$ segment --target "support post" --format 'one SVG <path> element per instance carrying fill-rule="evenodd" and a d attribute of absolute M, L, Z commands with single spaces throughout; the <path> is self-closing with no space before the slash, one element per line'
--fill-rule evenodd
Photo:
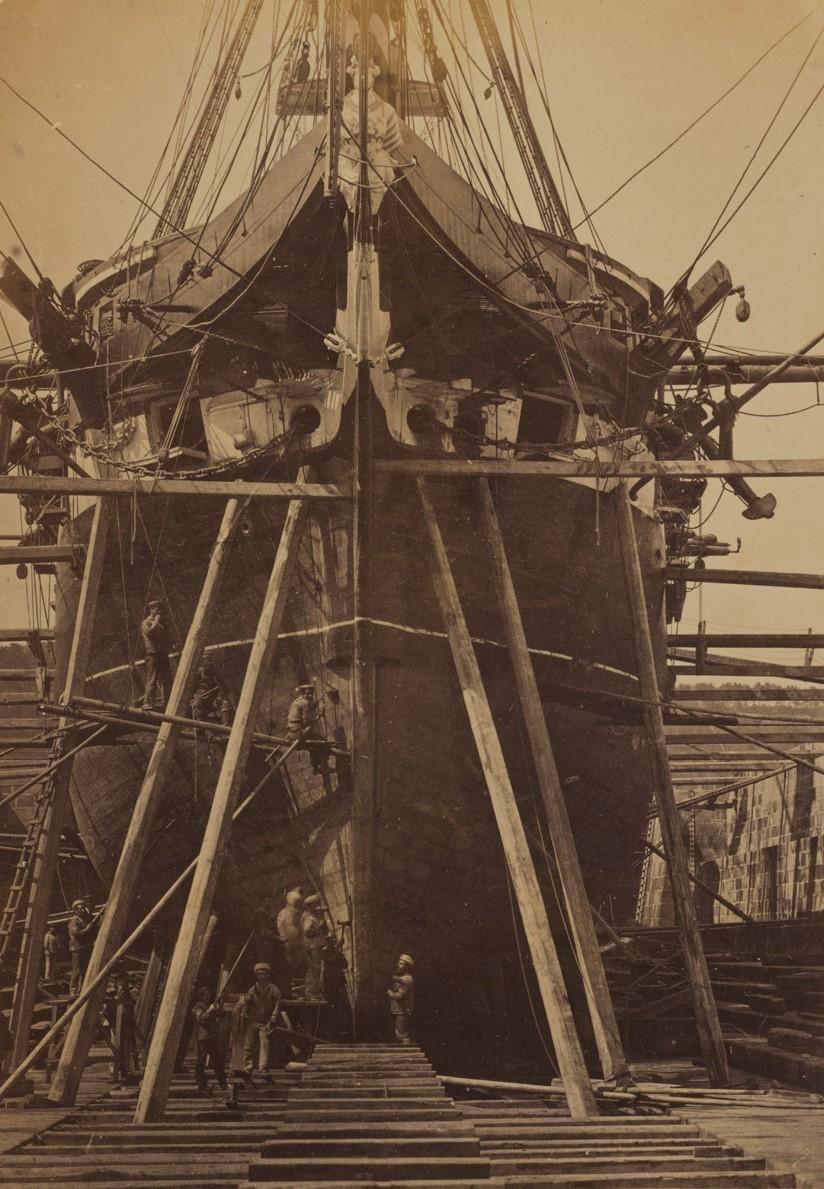
<path fill-rule="evenodd" d="M 543 899 L 476 656 L 426 480 L 418 478 L 417 487 L 434 554 L 433 582 L 445 625 L 454 662 L 500 835 L 549 1025 L 572 1118 L 596 1117 L 598 1111 L 575 1025 Z"/>
<path fill-rule="evenodd" d="M 61 830 L 65 824 L 69 803 L 71 763 L 63 763 L 53 775 L 51 801 L 34 854 L 29 896 L 11 1014 L 13 1046 L 9 1067 L 17 1067 L 26 1056 L 39 975 L 41 970 L 43 941 L 59 856 Z M 102 577 L 112 502 L 111 497 L 99 499 L 95 507 L 73 637 L 61 699 L 65 703 L 83 692 L 90 657 L 95 616 Z M 57 760 L 76 743 L 76 733 L 69 718 L 61 718 L 58 723 Z"/>
<path fill-rule="evenodd" d="M 62 1016 L 50 1027 L 19 1065 L 15 1067 L 0 1085 L 0 1101 L 8 1094 L 18 1080 L 31 1068 L 57 1035 L 67 1026 L 84 1005 L 88 997 L 102 985 L 119 962 L 124 958 L 150 925 L 156 921 L 176 897 L 194 871 L 197 861 L 193 859 L 170 885 L 146 915 L 121 944 L 97 976 L 66 1009 Z M 242 816 L 301 742 L 299 738 L 289 743 L 254 789 L 249 793 L 235 810 L 232 817 L 233 822 Z"/>
<path fill-rule="evenodd" d="M 183 1024 L 196 979 L 200 941 L 210 916 L 236 803 L 245 774 L 262 683 L 272 666 L 307 510 L 306 505 L 297 500 L 289 506 L 256 631 L 232 727 L 214 795 L 177 942 L 174 949 L 148 1055 L 135 1115 L 136 1124 L 161 1118 L 165 1107 Z"/>
<path fill-rule="evenodd" d="M 655 663 L 631 504 L 626 484 L 622 484 L 615 491 L 618 532 L 639 675 L 640 693 L 645 702 L 643 713 L 649 747 L 654 789 L 664 849 L 666 855 L 674 900 L 676 921 L 693 1000 L 696 1025 L 710 1085 L 725 1086 L 729 1079 L 725 1049 L 689 883 L 689 868 L 681 834 L 681 826 L 671 778 Z"/>
<path fill-rule="evenodd" d="M 138 886 L 145 856 L 165 787 L 167 776 L 175 754 L 180 727 L 167 719 L 161 723 L 130 821 L 104 913 L 83 981 L 89 984 L 114 951 L 122 937 Z M 197 604 L 173 681 L 166 713 L 170 716 L 187 714 L 206 639 L 213 617 L 221 580 L 232 552 L 233 534 L 243 506 L 241 500 L 231 499 L 227 503 Z M 50 1101 L 64 1105 L 74 1103 L 97 1026 L 97 1019 L 102 993 L 102 987 L 72 1022 L 49 1093 Z"/>
<path fill-rule="evenodd" d="M 516 594 L 498 517 L 487 479 L 477 481 L 477 489 L 486 537 L 491 548 L 494 580 L 503 617 L 505 637 L 513 666 L 518 697 L 529 742 L 541 798 L 555 856 L 571 931 L 583 982 L 604 1079 L 609 1080 L 626 1079 L 629 1074 L 576 847 Z"/>

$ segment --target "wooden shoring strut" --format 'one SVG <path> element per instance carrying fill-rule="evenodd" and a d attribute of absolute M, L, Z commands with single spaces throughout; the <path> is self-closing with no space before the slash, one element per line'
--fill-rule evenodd
<path fill-rule="evenodd" d="M 164 721 L 160 726 L 124 840 L 109 896 L 85 973 L 84 982 L 91 982 L 111 955 L 121 938 L 137 891 L 143 865 L 176 750 L 180 727 L 172 721 Z M 244 504 L 242 500 L 231 499 L 227 503 L 204 581 L 175 674 L 166 710 L 168 715 L 174 716 L 188 711 L 208 632 L 215 613 L 221 581 L 231 558 L 235 532 Z M 71 1024 L 49 1094 L 51 1101 L 65 1105 L 74 1103 L 82 1074 L 97 1027 L 97 1018 L 102 992 L 102 987 Z"/>
<path fill-rule="evenodd" d="M 626 1079 L 629 1074 L 579 860 L 519 606 L 498 517 L 488 481 L 481 478 L 476 487 L 485 532 L 493 560 L 493 575 L 503 618 L 506 643 L 512 661 L 517 691 L 557 867 L 578 962 L 584 986 L 604 1079 L 608 1081 Z"/>
<path fill-rule="evenodd" d="M 271 671 L 308 507 L 303 501 L 294 501 L 289 506 L 258 622 L 231 731 L 218 778 L 177 942 L 173 953 L 148 1055 L 135 1115 L 136 1124 L 156 1120 L 164 1113 L 185 1018 L 198 973 L 199 943 L 211 914 L 234 811 L 247 764 L 262 684 Z"/>
<path fill-rule="evenodd" d="M 640 693 L 645 702 L 643 713 L 649 746 L 654 789 L 662 838 L 670 876 L 677 925 L 693 999 L 696 1026 L 710 1084 L 714 1086 L 727 1085 L 729 1078 L 725 1049 L 690 887 L 689 869 L 681 832 L 681 824 L 671 779 L 659 690 L 631 503 L 626 485 L 622 484 L 615 492 L 618 531 L 639 676 Z"/>
<path fill-rule="evenodd" d="M 477 659 L 426 480 L 418 478 L 417 488 L 432 546 L 435 564 L 432 575 L 456 670 L 498 828 L 546 1014 L 571 1115 L 574 1119 L 596 1116 L 598 1112 L 569 1001 L 547 913 Z"/>
<path fill-rule="evenodd" d="M 68 814 L 71 770 L 71 763 L 64 762 L 54 773 L 50 803 L 33 857 L 31 884 L 12 1005 L 11 1028 L 13 1039 L 11 1066 L 17 1066 L 26 1056 L 38 983 L 43 957 L 43 939 L 59 860 L 60 836 Z M 98 599 L 103 571 L 112 502 L 110 498 L 100 498 L 95 507 L 73 636 L 62 695 L 64 702 L 82 693 L 88 669 Z M 70 719 L 61 719 L 58 723 L 60 749 L 70 751 L 76 740 Z"/>
<path fill-rule="evenodd" d="M 193 859 L 175 879 L 144 917 L 115 951 L 94 979 L 82 988 L 79 995 L 40 1038 L 32 1050 L 12 1070 L 0 1086 L 0 1100 L 14 1089 L 20 1078 L 30 1069 L 56 1038 L 71 1022 L 84 1006 L 89 997 L 103 985 L 119 962 L 124 958 L 153 922 L 157 920 L 179 893 L 196 868 L 197 860 Z M 275 773 L 281 770 L 294 750 L 303 745 L 304 740 L 300 736 L 288 744 L 253 790 L 248 794 L 232 814 L 232 822 L 240 818 L 272 779 Z"/>

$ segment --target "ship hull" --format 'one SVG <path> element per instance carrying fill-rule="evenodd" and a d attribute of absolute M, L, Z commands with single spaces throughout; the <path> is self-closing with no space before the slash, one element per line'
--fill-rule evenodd
<path fill-rule="evenodd" d="M 537 1001 L 500 843 L 430 576 L 432 560 L 413 481 L 395 475 L 376 479 L 372 567 L 372 629 L 375 663 L 376 748 L 370 904 L 369 996 L 380 1005 L 395 958 L 403 949 L 416 955 L 418 980 L 417 1036 L 446 1069 L 479 1071 L 494 1054 L 540 1051 L 527 999 Z M 533 478 L 498 482 L 495 499 L 591 902 L 618 922 L 632 914 L 649 788 L 639 728 L 610 723 L 603 708 L 605 695 L 637 694 L 631 628 L 625 599 L 612 498 L 581 484 Z M 339 755 L 323 777 L 313 774 L 307 753 L 296 753 L 285 778 L 274 778 L 233 830 L 216 904 L 226 933 L 241 941 L 260 909 L 274 916 L 289 886 L 318 887 L 347 949 L 351 979 L 360 956 L 352 951 L 352 795 L 349 763 Z M 87 694 L 104 702 L 131 703 L 140 694 L 141 667 L 134 644 L 147 596 L 161 596 L 179 642 L 185 637 L 221 515 L 220 500 L 120 500 L 106 560 Z M 295 683 L 312 681 L 323 702 L 323 732 L 345 751 L 351 743 L 350 688 L 352 650 L 351 510 L 346 502 L 312 507 L 275 663 L 264 681 L 257 730 L 282 735 Z M 448 479 L 433 486 L 436 506 L 516 792 L 553 913 L 553 882 L 540 845 L 547 841 L 523 731 L 474 490 L 470 481 Z M 73 805 L 78 828 L 101 879 L 110 881 L 151 748 L 152 734 L 131 733 L 78 754 L 73 770 Z M 181 740 L 132 914 L 138 920 L 196 852 L 223 753 L 218 739 Z M 257 500 L 224 582 L 208 650 L 230 692 L 238 693 L 285 509 Z M 663 664 L 662 537 L 656 520 L 635 514 L 650 613 Z M 61 574 L 56 614 L 58 674 L 67 654 L 80 580 L 67 569 Z M 319 467 L 322 480 L 346 478 L 347 460 L 338 457 Z M 87 511 L 71 524 L 73 539 L 85 540 L 91 518 Z M 161 931 L 173 935 L 183 898 L 161 922 Z M 257 752 L 246 777 L 250 788 L 266 770 Z"/>

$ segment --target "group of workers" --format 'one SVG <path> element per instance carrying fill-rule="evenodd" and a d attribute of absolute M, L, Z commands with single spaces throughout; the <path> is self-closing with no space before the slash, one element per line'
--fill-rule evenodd
<path fill-rule="evenodd" d="M 140 633 L 144 662 L 144 690 L 141 701 L 142 708 L 163 712 L 171 690 L 172 678 L 169 654 L 172 642 L 160 599 L 150 599 L 147 604 L 147 614 L 141 623 Z M 295 688 L 295 695 L 288 709 L 286 721 L 286 736 L 289 743 L 302 738 L 311 760 L 313 771 L 321 774 L 326 768 L 327 749 L 315 745 L 327 742 L 317 729 L 318 711 L 313 684 L 301 684 Z M 200 722 L 214 722 L 230 726 L 234 711 L 233 702 L 211 659 L 205 656 L 200 664 L 190 704 L 192 718 Z"/>

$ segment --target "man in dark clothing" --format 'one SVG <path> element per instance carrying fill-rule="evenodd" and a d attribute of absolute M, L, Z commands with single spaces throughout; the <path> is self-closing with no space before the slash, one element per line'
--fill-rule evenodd
<path fill-rule="evenodd" d="M 205 1091 L 208 1087 L 207 1060 L 210 1064 L 220 1088 L 224 1090 L 228 1089 L 225 1066 L 226 1062 L 226 1036 L 225 1013 L 220 1005 L 212 1001 L 207 987 L 203 986 L 197 991 L 192 1012 L 194 1021 L 196 1046 L 195 1079 L 199 1089 Z"/>
<path fill-rule="evenodd" d="M 98 916 L 93 916 L 85 899 L 76 899 L 72 906 L 73 914 L 68 923 L 69 948 L 71 959 L 71 970 L 69 992 L 70 996 L 76 996 L 79 992 L 92 947 L 92 934 L 97 924 Z"/>
<path fill-rule="evenodd" d="M 145 678 L 143 706 L 148 709 L 163 710 L 166 705 L 172 682 L 169 660 L 170 638 L 162 612 L 162 603 L 158 600 L 150 600 L 148 604 L 148 614 L 141 624 L 141 639 L 145 656 Z"/>
<path fill-rule="evenodd" d="M 314 728 L 318 715 L 314 699 L 314 687 L 308 683 L 295 688 L 296 696 L 290 705 L 287 714 L 287 738 L 290 742 L 300 738 L 306 741 L 327 742 Z M 310 746 L 306 748 L 308 752 L 314 773 L 320 773 L 326 770 L 326 753 L 324 749 Z"/>
<path fill-rule="evenodd" d="M 231 725 L 232 717 L 232 705 L 224 690 L 221 680 L 210 659 L 204 659 L 199 668 L 191 702 L 192 717 L 199 721 L 220 723 L 224 725 Z"/>
<path fill-rule="evenodd" d="M 109 1028 L 109 1040 L 112 1051 L 112 1079 L 115 1085 L 127 1085 L 134 1082 L 139 1072 L 138 1063 L 137 1038 L 134 1015 L 134 999 L 128 975 L 125 971 L 116 973 L 114 987 L 107 997 L 104 1007 L 104 1015 Z"/>

